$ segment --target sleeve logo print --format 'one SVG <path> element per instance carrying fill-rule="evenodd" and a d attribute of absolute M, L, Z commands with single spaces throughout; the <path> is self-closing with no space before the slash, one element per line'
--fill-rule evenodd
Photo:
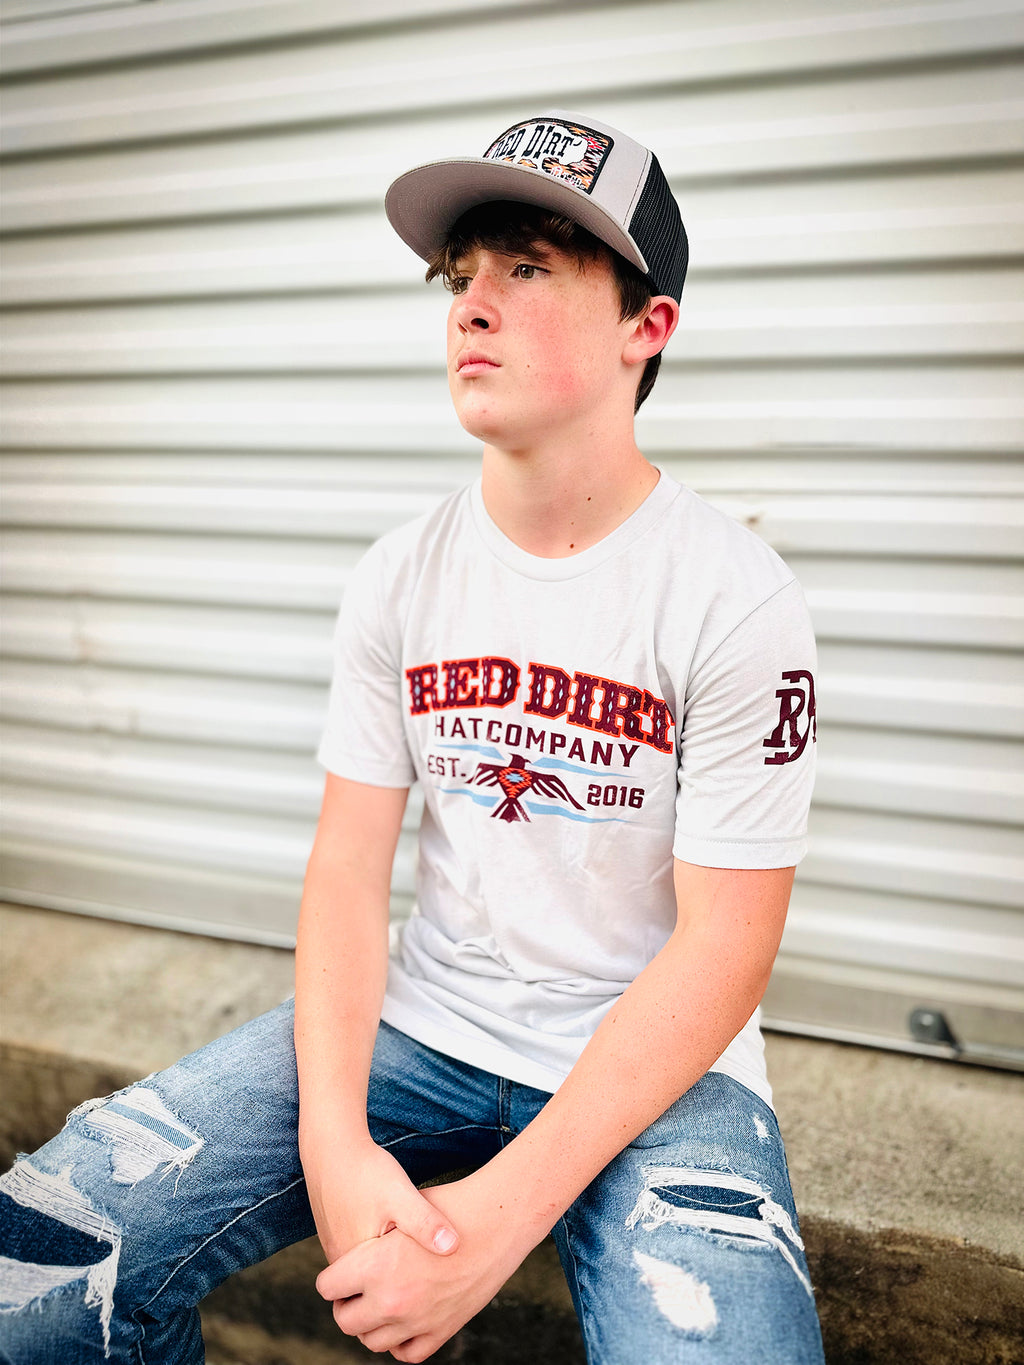
<path fill-rule="evenodd" d="M 763 759 L 765 765 L 779 765 L 794 761 L 800 757 L 809 742 L 816 743 L 816 708 L 813 675 L 803 669 L 782 672 L 782 681 L 790 685 L 779 688 L 775 694 L 779 701 L 779 715 L 777 724 L 768 737 L 763 740 L 763 747 L 776 751 Z"/>

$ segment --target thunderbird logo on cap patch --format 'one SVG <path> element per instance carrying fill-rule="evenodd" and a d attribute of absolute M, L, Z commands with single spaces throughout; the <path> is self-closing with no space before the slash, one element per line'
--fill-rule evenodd
<path fill-rule="evenodd" d="M 484 159 L 492 159 L 539 170 L 577 190 L 590 194 L 614 140 L 585 126 L 545 120 L 532 120 L 514 126 L 501 135 L 484 154 Z"/>

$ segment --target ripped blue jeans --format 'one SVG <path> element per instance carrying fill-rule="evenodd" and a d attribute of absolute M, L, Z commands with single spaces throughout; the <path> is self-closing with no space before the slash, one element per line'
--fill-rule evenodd
<path fill-rule="evenodd" d="M 113 1097 L 79 1106 L 59 1135 L 0 1179 L 0 1360 L 7 1365 L 82 1365 L 108 1361 L 147 1365 L 196 1365 L 204 1359 L 197 1303 L 227 1275 L 315 1232 L 297 1152 L 297 1091 L 290 1002 Z M 823 1365 L 820 1333 L 778 1129 L 770 1108 L 732 1079 L 710 1072 L 604 1169 L 552 1230 L 576 1308 L 590 1365 Z M 549 1096 L 441 1055 L 382 1023 L 371 1074 L 368 1109 L 374 1140 L 394 1154 L 415 1181 L 485 1162 L 529 1123 Z"/>

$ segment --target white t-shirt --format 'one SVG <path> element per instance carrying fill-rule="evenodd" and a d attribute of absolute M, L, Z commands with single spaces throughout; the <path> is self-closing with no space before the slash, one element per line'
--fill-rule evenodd
<path fill-rule="evenodd" d="M 448 498 L 437 510 L 379 539 L 363 558 L 347 590 L 338 623 L 334 682 L 319 760 L 335 774 L 375 786 L 423 787 L 416 907 L 390 965 L 383 1018 L 416 1040 L 499 1075 L 550 1091 L 557 1089 L 608 1008 L 666 942 L 676 920 L 672 858 L 717 868 L 770 868 L 794 865 L 803 855 L 814 758 L 813 638 L 802 593 L 789 568 L 757 537 L 665 475 L 636 512 L 600 543 L 566 559 L 532 557 L 504 536 L 486 513 L 478 483 Z M 714 1065 L 770 1102 L 757 1015 Z"/>

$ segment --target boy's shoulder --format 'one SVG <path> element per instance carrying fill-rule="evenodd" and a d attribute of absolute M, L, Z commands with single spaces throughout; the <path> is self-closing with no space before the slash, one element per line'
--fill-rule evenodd
<path fill-rule="evenodd" d="M 794 573 L 778 552 L 753 529 L 738 518 L 735 511 L 715 505 L 685 485 L 671 480 L 676 493 L 662 522 L 660 540 L 672 577 L 684 582 L 689 592 L 702 583 L 715 596 L 732 593 L 769 595 L 794 580 Z"/>

